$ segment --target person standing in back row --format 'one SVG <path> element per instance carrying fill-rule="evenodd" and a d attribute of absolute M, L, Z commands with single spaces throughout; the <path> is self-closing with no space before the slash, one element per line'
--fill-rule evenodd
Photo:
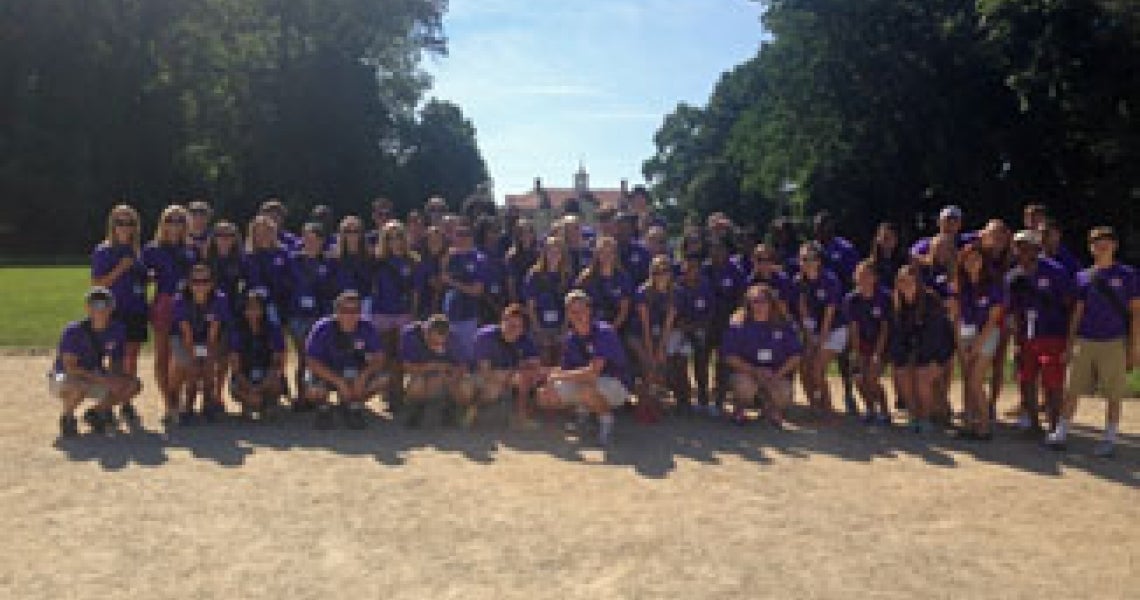
<path fill-rule="evenodd" d="M 1140 361 L 1140 281 L 1134 269 L 1117 261 L 1118 240 L 1112 227 L 1095 227 L 1089 234 L 1090 251 L 1093 257 L 1093 266 L 1078 273 L 1076 301 L 1071 315 L 1067 350 L 1064 356 L 1068 364 L 1066 397 L 1062 415 L 1055 430 L 1046 437 L 1046 447 L 1062 451 L 1066 446 L 1067 433 L 1081 396 L 1090 395 L 1098 388 L 1106 399 L 1106 424 L 1103 439 L 1094 449 L 1094 455 L 1107 458 L 1114 455 L 1121 415 L 1122 401 L 1126 386 L 1126 373 Z"/>

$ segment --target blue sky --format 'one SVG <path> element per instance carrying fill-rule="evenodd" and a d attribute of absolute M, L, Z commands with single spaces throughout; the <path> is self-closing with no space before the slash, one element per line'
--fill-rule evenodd
<path fill-rule="evenodd" d="M 590 171 L 592 187 L 617 187 L 624 176 L 634 185 L 642 182 L 641 163 L 653 153 L 652 137 L 664 117 L 681 101 L 703 105 L 721 73 L 755 54 L 761 39 L 760 9 L 756 2 L 732 0 L 452 0 L 444 23 L 449 42 L 449 56 L 425 62 L 435 81 L 429 95 L 456 102 L 477 128 L 479 144 L 495 182 L 497 197 L 528 190 L 539 175 L 549 187 L 568 187 L 580 159 Z"/>

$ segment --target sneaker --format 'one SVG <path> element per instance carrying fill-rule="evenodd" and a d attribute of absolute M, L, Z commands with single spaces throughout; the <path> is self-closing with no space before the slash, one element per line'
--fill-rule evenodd
<path fill-rule="evenodd" d="M 612 422 L 608 424 L 602 423 L 599 427 L 597 437 L 598 445 L 604 448 L 608 447 L 612 444 L 613 432 L 613 425 Z"/>
<path fill-rule="evenodd" d="M 407 417 L 405 421 L 405 426 L 413 429 L 422 427 L 425 410 L 425 405 L 421 402 L 417 402 L 410 405 Z"/>
<path fill-rule="evenodd" d="M 1113 441 L 1103 440 L 1094 446 L 1093 455 L 1099 458 L 1112 458 L 1115 454 L 1115 445 Z"/>
<path fill-rule="evenodd" d="M 225 413 L 225 409 L 221 405 L 214 403 L 210 403 L 205 406 L 202 411 L 202 417 L 206 423 L 217 423 Z"/>
<path fill-rule="evenodd" d="M 330 406 L 326 405 L 322 405 L 317 408 L 314 420 L 314 428 L 318 430 L 328 430 L 334 428 L 335 424 L 334 415 Z"/>
<path fill-rule="evenodd" d="M 194 424 L 195 414 L 192 410 L 188 410 L 179 412 L 177 418 L 178 425 L 183 426 L 189 426 Z"/>
<path fill-rule="evenodd" d="M 344 413 L 344 419 L 346 427 L 353 430 L 361 430 L 367 427 L 364 408 L 361 406 L 350 406 Z"/>
<path fill-rule="evenodd" d="M 128 403 L 120 406 L 119 411 L 119 419 L 130 426 L 137 426 L 141 420 L 139 415 L 133 404 Z"/>
<path fill-rule="evenodd" d="M 881 426 L 889 426 L 892 424 L 892 420 L 891 415 L 883 413 L 885 414 L 880 414 L 875 417 L 875 424 Z"/>
<path fill-rule="evenodd" d="M 478 412 L 477 406 L 466 406 L 464 409 L 460 424 L 463 429 L 470 429 L 475 423 Z"/>
<path fill-rule="evenodd" d="M 74 415 L 62 415 L 59 420 L 60 436 L 67 438 L 75 437 L 79 434 L 78 427 L 78 421 Z"/>
<path fill-rule="evenodd" d="M 877 418 L 873 413 L 867 412 L 859 419 L 863 425 L 870 426 L 876 424 Z"/>

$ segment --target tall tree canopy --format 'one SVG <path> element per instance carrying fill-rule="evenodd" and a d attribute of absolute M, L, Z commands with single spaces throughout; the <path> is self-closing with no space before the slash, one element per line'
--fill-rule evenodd
<path fill-rule="evenodd" d="M 263 197 L 274 195 L 299 208 L 318 202 L 330 204 L 340 212 L 361 211 L 373 195 L 389 195 L 402 207 L 421 201 L 426 186 L 416 178 L 436 171 L 450 174 L 442 193 L 456 205 L 486 178 L 472 128 L 454 105 L 435 102 L 416 110 L 430 82 L 419 66 L 424 53 L 445 53 L 442 25 L 445 0 L 9 0 L 0 11 L 0 253 L 84 251 L 95 237 L 108 205 L 121 198 L 152 216 L 167 202 L 206 196 L 224 213 L 244 220 Z M 448 147 L 444 139 L 463 143 L 461 151 Z"/>
<path fill-rule="evenodd" d="M 755 57 L 723 75 L 706 106 L 679 105 L 665 120 L 655 138 L 657 153 L 643 164 L 644 175 L 656 184 L 656 194 L 697 215 L 720 209 L 743 219 L 764 219 L 781 212 L 803 215 L 824 207 L 840 215 L 851 234 L 868 236 L 878 220 L 896 220 L 909 227 L 947 201 L 961 204 L 970 214 L 1008 217 L 1016 226 L 1021 205 L 1031 200 L 1046 202 L 1073 232 L 1104 220 L 1135 234 L 1140 226 L 1140 170 L 1140 45 L 1140 9 L 1127 0 L 772 0 L 764 3 L 763 24 L 769 35 Z"/>

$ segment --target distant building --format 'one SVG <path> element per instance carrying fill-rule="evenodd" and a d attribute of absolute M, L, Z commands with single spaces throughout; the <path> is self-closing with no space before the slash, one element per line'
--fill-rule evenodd
<path fill-rule="evenodd" d="M 518 210 L 520 216 L 531 219 L 541 233 L 547 231 L 552 223 L 566 214 L 578 214 L 585 224 L 593 224 L 598 210 L 602 208 L 612 208 L 616 210 L 626 210 L 629 197 L 628 180 L 622 179 L 620 189 L 591 189 L 589 179 L 589 175 L 584 166 L 580 164 L 578 172 L 573 175 L 573 188 L 552 188 L 544 187 L 541 178 L 536 178 L 533 189 L 523 194 L 508 194 L 505 198 L 505 204 Z"/>

